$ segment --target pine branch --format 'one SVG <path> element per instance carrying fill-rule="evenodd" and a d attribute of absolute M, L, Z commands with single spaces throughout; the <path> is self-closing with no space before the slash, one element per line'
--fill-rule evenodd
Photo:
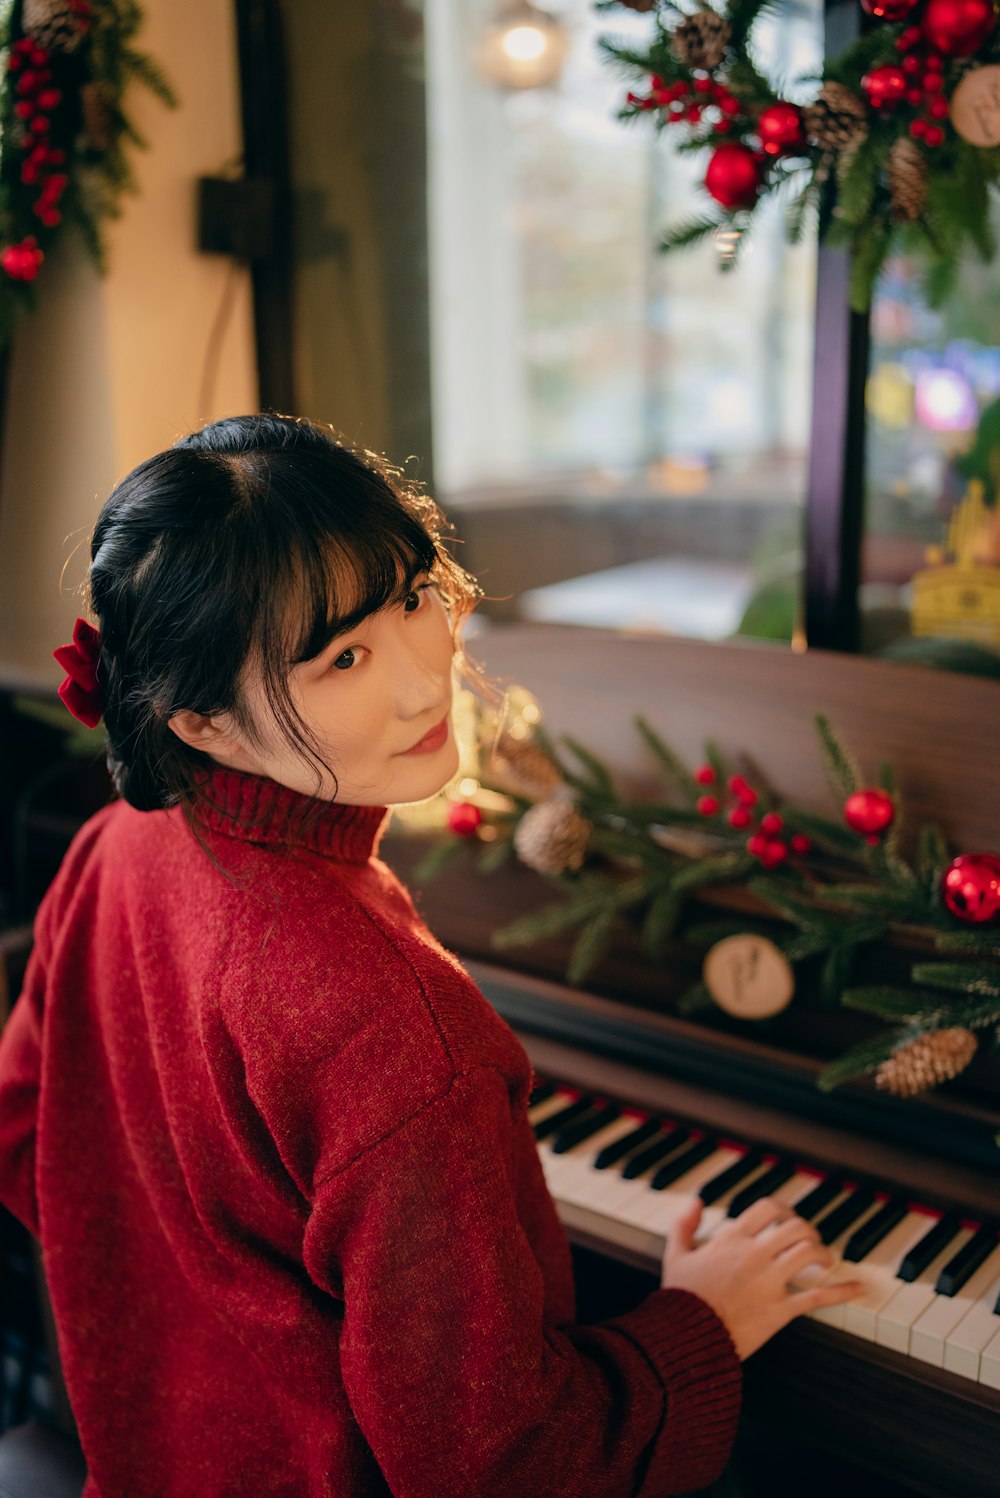
<path fill-rule="evenodd" d="M 608 769 L 601 761 L 574 738 L 568 735 L 562 735 L 562 741 L 589 773 L 591 786 L 599 796 L 613 798 L 614 790 L 612 778 Z"/>
<path fill-rule="evenodd" d="M 829 1091 L 848 1080 L 873 1070 L 890 1057 L 898 1046 L 908 1038 L 909 1032 L 904 1029 L 884 1033 L 876 1037 L 865 1040 L 825 1067 L 817 1079 L 817 1084 L 822 1091 Z"/>
<path fill-rule="evenodd" d="M 587 975 L 609 948 L 618 917 L 617 909 L 609 908 L 602 912 L 585 927 L 575 944 L 566 974 L 568 982 L 572 985 L 580 984 Z"/>
<path fill-rule="evenodd" d="M 651 902 L 644 921 L 641 938 L 643 949 L 647 956 L 654 958 L 660 955 L 667 942 L 674 932 L 683 903 L 683 896 L 668 886 L 657 893 Z"/>
<path fill-rule="evenodd" d="M 676 1011 L 682 1015 L 690 1015 L 711 1008 L 714 1002 L 709 992 L 703 983 L 699 983 L 688 990 L 680 996 L 676 1002 Z"/>
<path fill-rule="evenodd" d="M 913 967 L 911 975 L 914 982 L 926 984 L 938 988 L 956 991 L 971 995 L 980 995 L 1000 999 L 1000 969 L 996 965 L 982 966 L 969 964 L 921 963 Z"/>
<path fill-rule="evenodd" d="M 819 736 L 825 770 L 834 795 L 845 799 L 860 788 L 862 784 L 860 768 L 834 731 L 826 714 L 815 714 L 814 723 Z"/>
<path fill-rule="evenodd" d="M 896 1020 L 933 1022 L 945 1012 L 940 1003 L 935 1007 L 928 1007 L 929 995 L 922 995 L 914 990 L 888 986 L 873 986 L 845 990 L 840 998 L 844 1007 L 889 1020 Z"/>
<path fill-rule="evenodd" d="M 667 778 L 680 792 L 688 802 L 693 804 L 698 794 L 696 784 L 690 771 L 673 751 L 668 747 L 644 717 L 638 715 L 633 721 L 638 732 L 653 755 Z"/>
<path fill-rule="evenodd" d="M 666 231 L 659 243 L 659 248 L 664 254 L 699 243 L 723 226 L 724 220 L 721 215 L 713 217 L 704 216 L 686 222 Z"/>

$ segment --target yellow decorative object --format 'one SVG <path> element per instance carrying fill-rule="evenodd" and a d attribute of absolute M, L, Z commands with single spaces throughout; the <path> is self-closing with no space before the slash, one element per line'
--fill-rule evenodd
<path fill-rule="evenodd" d="M 971 480 L 964 500 L 952 516 L 943 548 L 929 547 L 926 555 L 929 566 L 914 574 L 911 622 L 913 636 L 948 636 L 1000 647 L 1000 511 L 986 505 L 982 481 Z"/>

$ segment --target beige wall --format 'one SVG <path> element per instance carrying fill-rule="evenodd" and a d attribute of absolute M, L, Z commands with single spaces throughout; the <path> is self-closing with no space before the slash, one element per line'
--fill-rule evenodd
<path fill-rule="evenodd" d="M 138 87 L 129 95 L 129 112 L 150 149 L 132 155 L 141 195 L 126 200 L 124 218 L 108 228 L 109 274 L 99 279 L 75 242 L 51 258 L 39 283 L 40 311 L 21 325 L 12 352 L 0 473 L 0 682 L 55 683 L 61 675 L 49 652 L 69 637 L 86 568 L 86 541 L 101 504 L 117 477 L 203 420 L 256 408 L 257 399 L 249 273 L 226 258 L 196 253 L 195 184 L 197 176 L 217 173 L 241 151 L 233 0 L 148 0 L 140 45 L 164 67 L 181 101 L 172 112 Z M 230 304 L 212 391 L 199 410 L 211 329 L 225 297 Z"/>

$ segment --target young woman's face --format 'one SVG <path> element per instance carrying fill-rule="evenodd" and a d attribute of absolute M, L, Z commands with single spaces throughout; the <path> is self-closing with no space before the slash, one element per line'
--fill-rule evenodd
<path fill-rule="evenodd" d="M 451 726 L 453 639 L 449 617 L 435 586 L 423 574 L 401 604 L 389 606 L 331 642 L 318 657 L 293 667 L 288 684 L 294 706 L 314 736 L 337 781 L 326 775 L 320 795 L 346 804 L 377 805 L 415 801 L 432 796 L 456 773 L 459 755 Z M 262 746 L 234 733 L 233 750 L 217 758 L 309 795 L 317 794 L 315 769 L 289 744 L 271 715 L 260 683 L 250 679 L 246 688 L 249 708 L 264 740 Z"/>

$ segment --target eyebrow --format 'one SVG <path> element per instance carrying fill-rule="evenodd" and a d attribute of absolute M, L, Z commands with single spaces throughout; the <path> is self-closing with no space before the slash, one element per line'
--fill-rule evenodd
<path fill-rule="evenodd" d="M 356 628 L 369 617 L 387 608 L 398 606 L 409 596 L 416 578 L 428 570 L 418 558 L 412 558 L 408 564 L 406 572 L 397 590 L 375 609 L 364 603 L 342 618 L 336 621 L 320 648 L 310 655 L 298 655 L 291 664 L 299 665 L 318 660 L 330 646 Z"/>

